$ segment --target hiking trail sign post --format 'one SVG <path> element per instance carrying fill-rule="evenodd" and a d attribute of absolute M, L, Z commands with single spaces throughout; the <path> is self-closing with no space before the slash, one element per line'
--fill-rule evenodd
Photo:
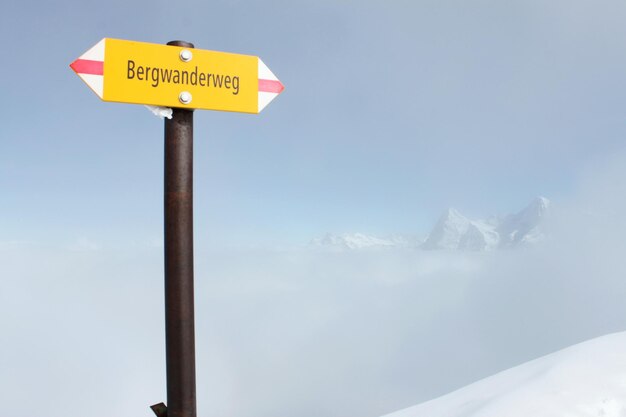
<path fill-rule="evenodd" d="M 195 49 L 193 44 L 182 41 L 173 41 L 164 45 L 105 38 L 79 57 L 70 66 L 78 75 L 102 100 L 173 108 L 172 117 L 165 120 L 164 143 L 164 234 L 166 370 L 167 378 L 167 406 L 161 402 L 150 407 L 158 417 L 196 417 L 193 239 L 193 109 L 200 109 L 252 113 L 258 113 L 283 91 L 283 85 L 259 57 Z"/>

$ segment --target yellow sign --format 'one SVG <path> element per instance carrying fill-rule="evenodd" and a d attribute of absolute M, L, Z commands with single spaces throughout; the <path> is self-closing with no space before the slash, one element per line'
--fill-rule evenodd
<path fill-rule="evenodd" d="M 284 89 L 283 85 L 258 57 L 181 47 L 105 38 L 75 61 L 70 66 L 102 100 L 117 102 L 181 108 L 216 110 L 251 113 L 258 113 Z"/>

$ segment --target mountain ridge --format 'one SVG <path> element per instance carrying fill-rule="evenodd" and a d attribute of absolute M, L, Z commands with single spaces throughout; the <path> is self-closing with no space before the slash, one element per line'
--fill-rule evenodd
<path fill-rule="evenodd" d="M 486 219 L 470 219 L 453 208 L 449 208 L 444 211 L 426 238 L 422 240 L 404 235 L 395 235 L 383 238 L 361 233 L 347 233 L 339 234 L 327 233 L 324 237 L 312 239 L 309 246 L 353 250 L 377 248 L 414 248 L 426 250 L 447 250 L 486 251 L 531 246 L 546 238 L 545 223 L 551 212 L 551 203 L 549 199 L 540 196 L 535 198 L 524 208 L 518 212 L 500 217 L 493 216 Z"/>

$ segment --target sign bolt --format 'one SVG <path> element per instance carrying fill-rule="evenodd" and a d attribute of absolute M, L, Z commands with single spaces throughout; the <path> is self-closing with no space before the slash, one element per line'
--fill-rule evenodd
<path fill-rule="evenodd" d="M 183 104 L 189 104 L 192 100 L 192 96 L 189 92 L 185 91 L 184 91 L 179 94 L 179 101 Z"/>
<path fill-rule="evenodd" d="M 184 62 L 188 62 L 192 59 L 193 55 L 191 51 L 187 49 L 184 49 L 180 51 L 180 59 Z"/>

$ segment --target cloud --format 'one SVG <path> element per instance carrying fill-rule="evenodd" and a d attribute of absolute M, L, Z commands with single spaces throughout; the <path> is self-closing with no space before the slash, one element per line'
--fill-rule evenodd
<path fill-rule="evenodd" d="M 336 252 L 308 248 L 292 249 L 211 250 L 200 248 L 196 253 L 196 307 L 198 406 L 200 415 L 270 416 L 296 414 L 302 417 L 377 416 L 429 399 L 511 366 L 586 339 L 626 328 L 626 267 L 623 263 L 626 201 L 621 191 L 626 175 L 626 156 L 623 152 L 589 167 L 574 198 L 557 204 L 551 239 L 532 249 L 476 253 L 401 250 Z M 0 251 L 3 278 L 0 282 L 0 320 L 4 341 L 0 347 L 1 385 L 6 413 L 17 417 L 47 414 L 69 417 L 89 415 L 150 416 L 148 405 L 166 400 L 164 370 L 162 248 L 142 247 L 85 251 L 20 244 L 3 244 Z M 73 405 L 56 413 L 48 408 L 52 403 Z"/>

